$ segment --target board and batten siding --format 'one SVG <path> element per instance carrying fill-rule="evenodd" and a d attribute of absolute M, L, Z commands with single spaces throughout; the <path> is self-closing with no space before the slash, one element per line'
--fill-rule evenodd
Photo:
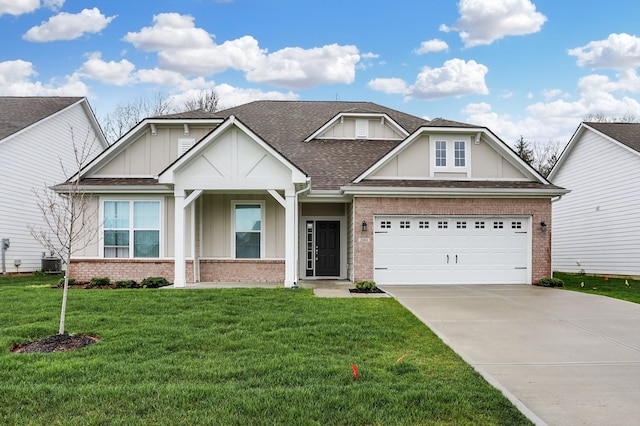
<path fill-rule="evenodd" d="M 640 275 L 640 156 L 621 146 L 591 131 L 586 131 L 576 143 L 553 179 L 553 183 L 572 191 L 553 204 L 553 244 L 552 255 L 553 269 L 558 271 L 624 275 Z"/>
<path fill-rule="evenodd" d="M 82 106 L 77 103 L 43 120 L 15 135 L 10 136 L 0 143 L 0 238 L 10 238 L 10 247 L 6 252 L 6 272 L 30 272 L 41 268 L 42 253 L 46 251 L 31 235 L 27 227 L 29 225 L 48 230 L 43 220 L 33 190 L 41 191 L 47 186 L 63 182 L 66 178 L 60 163 L 65 165 L 69 174 L 73 174 L 75 161 L 71 141 L 71 127 L 77 145 L 82 145 L 86 139 L 94 142 L 94 155 L 103 149 L 95 136 L 93 128 Z M 22 260 L 18 269 L 14 264 L 16 259 Z"/>

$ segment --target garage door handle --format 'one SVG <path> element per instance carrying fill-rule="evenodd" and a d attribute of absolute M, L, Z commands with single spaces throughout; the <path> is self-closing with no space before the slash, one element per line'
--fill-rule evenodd
<path fill-rule="evenodd" d="M 447 253 L 447 264 L 449 264 L 449 256 Z"/>
<path fill-rule="evenodd" d="M 456 265 L 458 262 L 458 255 L 455 256 L 456 261 Z"/>
<path fill-rule="evenodd" d="M 386 270 L 389 268 L 383 267 L 377 267 L 373 269 L 377 270 Z"/>

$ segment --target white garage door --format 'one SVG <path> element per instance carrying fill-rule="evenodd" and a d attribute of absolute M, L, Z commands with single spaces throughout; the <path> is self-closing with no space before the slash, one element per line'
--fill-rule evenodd
<path fill-rule="evenodd" d="M 530 221 L 528 217 L 487 217 L 377 216 L 375 222 L 374 255 L 374 278 L 377 284 L 523 284 L 530 282 Z"/>

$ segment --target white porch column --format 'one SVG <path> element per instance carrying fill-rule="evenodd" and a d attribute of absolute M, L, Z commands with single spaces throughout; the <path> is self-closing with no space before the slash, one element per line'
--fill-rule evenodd
<path fill-rule="evenodd" d="M 285 281 L 284 283 L 285 287 L 291 287 L 297 283 L 295 283 L 296 271 L 296 234 L 295 230 L 296 222 L 296 209 L 295 207 L 296 199 L 294 190 L 287 190 L 285 193 Z"/>
<path fill-rule="evenodd" d="M 177 190 L 174 194 L 175 211 L 174 238 L 174 287 L 185 287 L 186 283 L 185 258 L 185 243 L 184 239 L 185 225 L 185 215 L 184 210 L 185 192 L 182 190 Z"/>

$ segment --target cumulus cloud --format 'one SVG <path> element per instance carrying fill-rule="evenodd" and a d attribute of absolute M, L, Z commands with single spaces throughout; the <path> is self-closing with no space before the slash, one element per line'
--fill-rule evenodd
<path fill-rule="evenodd" d="M 546 89 L 542 91 L 542 93 L 545 99 L 548 100 L 558 97 L 562 94 L 562 90 L 560 89 Z"/>
<path fill-rule="evenodd" d="M 452 31 L 458 31 L 460 36 L 466 47 L 471 47 L 481 45 L 487 45 L 506 36 L 531 34 L 539 31 L 547 18 L 541 13 L 536 11 L 536 6 L 529 0 L 495 0 L 489 1 L 461 0 L 458 5 L 460 17 L 453 26 L 441 25 L 440 30 L 445 32 Z"/>
<path fill-rule="evenodd" d="M 349 83 L 354 80 L 356 67 L 361 58 L 357 48 L 353 46 L 343 46 L 335 44 L 308 49 L 289 47 L 270 53 L 260 48 L 257 40 L 251 36 L 244 36 L 234 40 L 228 40 L 220 44 L 215 43 L 213 36 L 195 25 L 193 17 L 174 13 L 165 13 L 154 16 L 152 26 L 143 28 L 138 32 L 130 32 L 123 38 L 140 50 L 158 52 L 159 68 L 188 75 L 206 76 L 230 69 L 244 71 L 248 81 L 263 83 L 289 88 L 306 88 L 329 83 Z M 368 58 L 374 58 L 372 53 Z"/>
<path fill-rule="evenodd" d="M 97 7 L 92 9 L 85 9 L 77 14 L 72 14 L 63 12 L 57 15 L 52 17 L 47 21 L 38 26 L 33 27 L 26 32 L 23 37 L 26 40 L 34 42 L 47 42 L 59 40 L 71 40 L 76 39 L 87 33 L 97 33 L 103 30 L 116 16 L 107 17 L 101 13 Z"/>
<path fill-rule="evenodd" d="M 286 48 L 275 52 L 267 56 L 252 69 L 246 73 L 247 80 L 254 82 L 271 84 L 276 86 L 297 89 L 313 87 L 323 84 L 340 83 L 352 83 L 355 78 L 355 68 L 360 59 L 358 49 L 354 46 L 342 46 L 333 44 L 321 47 L 309 49 L 295 48 Z"/>
<path fill-rule="evenodd" d="M 16 16 L 32 12 L 41 7 L 40 0 L 0 0 L 0 16 L 4 14 L 8 14 Z M 43 0 L 42 5 L 53 10 L 57 10 L 64 4 L 65 0 Z"/>
<path fill-rule="evenodd" d="M 219 97 L 219 101 L 218 108 L 223 109 L 234 107 L 243 104 L 258 100 L 298 100 L 298 95 L 292 92 L 266 91 L 250 88 L 239 88 L 227 84 L 213 85 L 209 85 L 187 90 L 181 93 L 170 96 L 173 105 L 181 105 L 199 95 L 202 90 L 213 90 Z"/>
<path fill-rule="evenodd" d="M 431 39 L 433 40 L 423 41 L 420 46 L 420 47 L 415 50 L 415 54 L 422 55 L 428 53 L 434 52 L 445 51 L 449 48 L 448 44 L 444 41 L 440 39 Z"/>
<path fill-rule="evenodd" d="M 112 61 L 107 62 L 102 59 L 100 52 L 95 52 L 89 55 L 89 58 L 76 73 L 80 76 L 85 77 L 105 83 L 118 86 L 122 86 L 132 82 L 132 73 L 136 66 L 125 58 L 118 62 Z"/>
<path fill-rule="evenodd" d="M 66 77 L 63 83 L 56 81 L 45 83 L 33 80 L 37 75 L 32 63 L 21 60 L 0 62 L 0 95 L 11 96 L 86 96 L 88 93 L 88 88 L 76 75 Z"/>
<path fill-rule="evenodd" d="M 582 47 L 575 48 L 568 51 L 569 55 L 577 57 L 577 64 L 582 67 L 601 68 L 616 69 L 635 68 L 640 67 L 640 37 L 633 36 L 625 33 L 619 34 L 610 34 L 606 40 L 593 41 Z"/>
<path fill-rule="evenodd" d="M 472 60 L 468 61 L 456 58 L 446 61 L 441 68 L 424 67 L 418 75 L 414 84 L 409 86 L 402 79 L 394 78 L 379 78 L 371 80 L 368 85 L 372 89 L 389 93 L 403 93 L 405 98 L 434 99 L 449 97 L 457 97 L 470 94 L 489 94 L 485 81 L 485 75 L 488 71 L 487 67 Z"/>

